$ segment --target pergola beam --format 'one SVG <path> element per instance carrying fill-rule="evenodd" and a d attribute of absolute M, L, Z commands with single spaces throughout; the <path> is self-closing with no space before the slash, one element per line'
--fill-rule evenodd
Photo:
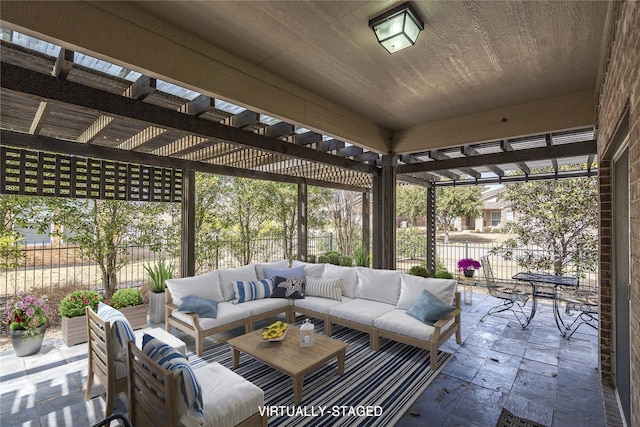
<path fill-rule="evenodd" d="M 461 153 L 467 157 L 480 155 L 480 153 L 473 147 L 469 145 L 464 145 L 466 146 L 461 147 Z M 486 167 L 499 177 L 504 176 L 504 171 L 500 168 L 498 166 L 492 165 L 486 165 Z"/>
<path fill-rule="evenodd" d="M 515 162 L 515 164 L 525 175 L 529 175 L 530 173 L 530 169 L 526 163 L 522 162 Z M 501 149 L 505 152 L 510 152 L 515 150 L 507 140 L 504 140 L 502 141 L 501 142 Z"/>
<path fill-rule="evenodd" d="M 398 165 L 398 173 L 431 172 L 439 173 L 443 170 L 458 169 L 465 166 L 485 166 L 489 164 L 505 164 L 530 161 L 543 160 L 554 158 L 572 157 L 597 153 L 597 144 L 595 140 L 591 140 L 568 144 L 556 145 L 546 147 L 518 150 L 507 152 L 487 154 L 462 158 L 454 158 L 443 160 L 413 164 Z"/>
<path fill-rule="evenodd" d="M 379 174 L 378 169 L 374 166 L 310 149 L 298 145 L 228 126 L 215 122 L 187 115 L 138 100 L 103 91 L 76 83 L 62 80 L 11 64 L 2 62 L 0 68 L 0 83 L 2 88 L 17 91 L 37 98 L 66 103 L 118 116 L 132 120 L 136 120 L 160 127 L 178 130 L 198 135 L 204 138 L 213 138 L 249 147 L 328 164 L 337 167 L 372 174 Z"/>

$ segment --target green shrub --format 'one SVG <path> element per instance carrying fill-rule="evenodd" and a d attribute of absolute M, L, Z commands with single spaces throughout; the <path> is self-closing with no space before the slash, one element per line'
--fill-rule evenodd
<path fill-rule="evenodd" d="M 328 251 L 318 257 L 319 264 L 320 263 L 327 263 L 336 265 L 340 265 L 340 253 L 336 251 Z"/>
<path fill-rule="evenodd" d="M 434 277 L 440 279 L 453 279 L 453 275 L 449 272 L 445 270 L 439 270 L 441 271 L 437 271 Z"/>
<path fill-rule="evenodd" d="M 408 273 L 409 274 L 417 276 L 425 277 L 426 278 L 431 277 L 431 275 L 429 271 L 425 266 L 421 265 L 416 265 L 411 267 Z"/>
<path fill-rule="evenodd" d="M 143 265 L 151 282 L 150 291 L 156 293 L 161 293 L 165 291 L 166 285 L 165 281 L 168 279 L 172 279 L 174 275 L 174 267 L 172 263 L 167 265 L 164 258 L 160 258 L 154 266 L 148 265 Z"/>
<path fill-rule="evenodd" d="M 356 266 L 370 267 L 369 266 L 369 258 L 363 246 L 359 246 L 354 252 L 354 259 Z"/>
<path fill-rule="evenodd" d="M 116 291 L 113 295 L 107 302 L 107 304 L 117 309 L 125 308 L 126 307 L 139 305 L 143 304 L 143 300 L 142 295 L 139 289 L 135 288 L 124 288 Z"/>
<path fill-rule="evenodd" d="M 316 260 L 316 255 L 308 255 L 307 258 L 307 262 L 310 263 L 316 263 L 317 259 Z"/>
<path fill-rule="evenodd" d="M 352 267 L 353 265 L 353 258 L 349 256 L 340 256 L 339 259 L 339 264 L 337 264 L 341 266 Z"/>
<path fill-rule="evenodd" d="M 75 291 L 65 296 L 60 303 L 59 312 L 60 316 L 71 318 L 85 315 L 86 311 L 85 307 L 90 307 L 95 311 L 97 311 L 98 304 L 103 301 L 103 297 L 96 292 L 88 290 L 78 290 L 80 291 Z"/>

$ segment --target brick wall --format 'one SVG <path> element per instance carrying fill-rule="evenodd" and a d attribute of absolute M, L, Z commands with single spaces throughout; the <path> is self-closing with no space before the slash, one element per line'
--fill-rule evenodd
<path fill-rule="evenodd" d="M 612 256 L 611 235 L 611 189 L 610 160 L 613 153 L 609 149 L 618 124 L 623 116 L 626 108 L 629 108 L 630 218 L 631 222 L 630 233 L 631 302 L 630 306 L 632 410 L 631 417 L 631 425 L 640 425 L 640 351 L 640 76 L 640 2 L 628 0 L 617 5 L 619 9 L 614 30 L 614 39 L 604 80 L 601 88 L 598 109 L 598 153 L 600 161 L 600 196 L 601 218 L 600 253 L 600 280 L 602 317 L 600 357 L 603 381 L 611 381 L 613 375 L 612 366 L 613 356 L 612 339 L 615 333 L 612 321 L 612 298 L 611 267 Z"/>

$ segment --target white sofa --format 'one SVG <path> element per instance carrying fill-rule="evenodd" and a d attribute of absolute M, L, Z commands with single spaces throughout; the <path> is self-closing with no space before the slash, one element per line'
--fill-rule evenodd
<path fill-rule="evenodd" d="M 233 304 L 233 294 L 232 281 L 250 281 L 265 278 L 264 268 L 285 270 L 288 263 L 284 260 L 273 263 L 252 264 L 236 269 L 219 270 L 193 277 L 167 280 L 166 303 L 166 327 L 168 331 L 172 326 L 195 337 L 197 354 L 202 355 L 204 337 L 242 326 L 248 332 L 254 329 L 254 322 L 279 314 L 285 314 L 288 322 L 293 322 L 296 313 L 323 320 L 326 334 L 331 336 L 333 324 L 338 324 L 369 333 L 371 349 L 378 350 L 380 337 L 401 342 L 429 350 L 434 354 L 445 341 L 455 334 L 457 343 L 461 344 L 460 317 L 460 294 L 456 290 L 457 281 L 444 279 L 427 279 L 402 273 L 394 270 L 380 270 L 362 267 L 342 267 L 329 264 L 311 264 L 294 261 L 293 267 L 304 266 L 305 278 L 342 279 L 342 296 L 341 301 L 320 296 L 311 296 L 307 292 L 304 299 L 267 298 Z M 424 289 L 446 304 L 455 306 L 454 310 L 431 326 L 408 315 L 407 310 L 413 306 Z M 176 311 L 182 298 L 191 294 L 219 302 L 217 319 L 204 318 Z M 435 369 L 437 362 L 436 357 L 431 357 L 431 365 Z"/>

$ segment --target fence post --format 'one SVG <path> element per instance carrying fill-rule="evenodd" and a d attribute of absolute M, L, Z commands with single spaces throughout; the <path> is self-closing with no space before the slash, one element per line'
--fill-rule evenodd
<path fill-rule="evenodd" d="M 219 237 L 220 236 L 216 235 L 215 254 L 215 268 L 216 270 L 219 269 Z"/>
<path fill-rule="evenodd" d="M 329 234 L 329 250 L 332 251 L 333 249 L 333 234 L 331 231 Z"/>
<path fill-rule="evenodd" d="M 469 258 L 468 251 L 469 247 L 469 243 L 468 240 L 465 240 L 465 258 Z"/>

